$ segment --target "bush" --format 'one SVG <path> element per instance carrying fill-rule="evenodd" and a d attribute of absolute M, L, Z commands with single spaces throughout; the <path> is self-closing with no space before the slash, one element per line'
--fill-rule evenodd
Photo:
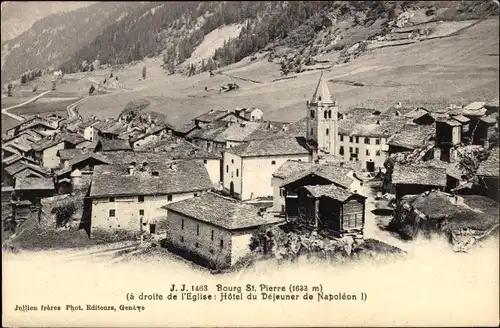
<path fill-rule="evenodd" d="M 70 203 L 62 205 L 53 208 L 51 212 L 51 213 L 55 215 L 56 219 L 56 227 L 58 227 L 65 226 L 76 212 L 77 209 L 75 204 L 73 203 Z"/>

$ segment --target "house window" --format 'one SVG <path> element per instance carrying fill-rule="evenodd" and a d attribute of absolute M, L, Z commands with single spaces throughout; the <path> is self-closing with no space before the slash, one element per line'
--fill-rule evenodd
<path fill-rule="evenodd" d="M 353 143 L 354 139 L 351 135 L 349 138 L 349 142 L 352 143 Z"/>
<path fill-rule="evenodd" d="M 359 137 L 356 137 L 356 143 L 359 143 Z"/>
<path fill-rule="evenodd" d="M 366 144 L 370 144 L 370 138 L 366 137 L 365 136 L 364 143 Z"/>
<path fill-rule="evenodd" d="M 340 146 L 339 153 L 340 155 L 344 155 L 344 147 L 342 146 Z"/>
<path fill-rule="evenodd" d="M 342 135 L 340 135 L 340 141 L 343 142 L 344 140 L 344 136 Z"/>
<path fill-rule="evenodd" d="M 116 212 L 115 209 L 110 209 L 109 212 L 109 217 L 115 217 Z"/>
<path fill-rule="evenodd" d="M 271 163 L 271 165 L 276 165 L 276 161 L 273 160 Z"/>
<path fill-rule="evenodd" d="M 332 118 L 332 112 L 330 109 L 328 112 L 328 118 Z"/>
<path fill-rule="evenodd" d="M 353 152 L 353 147 L 349 147 L 349 153 L 352 154 Z"/>
<path fill-rule="evenodd" d="M 378 146 L 380 143 L 380 138 L 376 138 L 375 141 L 375 142 Z"/>
<path fill-rule="evenodd" d="M 377 150 L 376 152 L 376 156 L 380 156 L 381 154 L 380 150 Z"/>
<path fill-rule="evenodd" d="M 144 214 L 144 209 L 140 209 L 139 211 L 139 215 L 143 216 Z"/>
<path fill-rule="evenodd" d="M 239 177 L 240 173 L 240 170 L 238 169 L 236 169 L 236 177 Z"/>
<path fill-rule="evenodd" d="M 329 129 L 327 127 L 326 131 L 326 135 L 329 135 Z"/>
<path fill-rule="evenodd" d="M 167 201 L 172 201 L 173 197 L 173 195 L 172 194 L 168 194 L 167 197 Z"/>
<path fill-rule="evenodd" d="M 229 168 L 227 164 L 226 167 L 226 173 L 228 173 Z"/>
<path fill-rule="evenodd" d="M 313 119 L 315 118 L 315 115 L 314 110 L 311 110 L 310 113 L 310 118 Z"/>
<path fill-rule="evenodd" d="M 314 134 L 314 130 L 312 127 L 310 130 L 310 134 L 313 135 Z"/>
<path fill-rule="evenodd" d="M 198 236 L 200 232 L 200 227 L 198 223 L 197 225 L 197 227 L 196 232 Z"/>
<path fill-rule="evenodd" d="M 285 211 L 285 206 L 283 205 L 281 205 L 281 212 L 284 213 Z"/>
<path fill-rule="evenodd" d="M 207 160 L 205 160 L 207 159 L 203 160 L 204 164 L 207 164 Z"/>
<path fill-rule="evenodd" d="M 232 158 L 231 163 L 234 164 L 234 159 L 233 160 Z"/>
<path fill-rule="evenodd" d="M 324 111 L 324 118 L 326 119 L 328 114 L 327 111 Z"/>
<path fill-rule="evenodd" d="M 194 193 L 194 197 L 197 197 L 198 195 L 198 193 Z"/>
<path fill-rule="evenodd" d="M 138 196 L 138 202 L 144 202 L 144 197 L 145 196 L 142 195 Z"/>
<path fill-rule="evenodd" d="M 182 235 L 180 238 L 181 243 L 182 242 L 184 242 L 184 238 Z"/>
<path fill-rule="evenodd" d="M 359 148 L 357 147 L 354 149 L 356 150 L 356 154 L 359 154 Z"/>
<path fill-rule="evenodd" d="M 181 219 L 181 230 L 184 230 L 184 219 Z"/>
<path fill-rule="evenodd" d="M 211 233 L 211 239 L 213 242 L 214 238 L 214 230 L 212 230 Z"/>
<path fill-rule="evenodd" d="M 115 202 L 115 198 L 114 197 L 110 197 L 109 200 L 109 202 Z"/>
<path fill-rule="evenodd" d="M 220 241 L 220 248 L 223 248 L 224 246 L 224 242 L 222 238 Z"/>
<path fill-rule="evenodd" d="M 366 149 L 366 155 L 369 156 L 370 156 L 370 150 L 368 149 Z"/>

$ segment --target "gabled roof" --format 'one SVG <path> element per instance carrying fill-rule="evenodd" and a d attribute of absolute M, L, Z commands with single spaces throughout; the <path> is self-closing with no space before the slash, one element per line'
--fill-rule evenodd
<path fill-rule="evenodd" d="M 147 143 L 136 148 L 136 152 L 150 152 L 159 153 L 163 158 L 178 159 L 198 158 L 199 159 L 219 159 L 221 155 L 209 152 L 191 143 L 184 139 L 171 136 L 165 136 L 164 138 Z"/>
<path fill-rule="evenodd" d="M 292 175 L 301 170 L 304 170 L 310 168 L 313 164 L 309 162 L 306 162 L 294 160 L 287 160 L 284 164 L 277 169 L 273 174 L 273 177 L 281 178 L 282 179 L 286 179 L 290 177 Z"/>
<path fill-rule="evenodd" d="M 53 190 L 55 189 L 54 182 L 51 178 L 34 178 L 28 177 L 30 178 L 17 178 L 15 184 L 15 190 Z"/>
<path fill-rule="evenodd" d="M 105 152 L 110 151 L 132 150 L 129 141 L 122 139 L 107 139 L 103 138 L 98 141 L 98 146 L 100 145 L 101 146 L 101 150 Z"/>
<path fill-rule="evenodd" d="M 285 131 L 291 123 L 286 122 L 274 121 L 264 121 L 266 122 L 261 122 L 259 127 L 250 133 L 245 139 L 245 141 L 257 140 L 266 139 L 277 137 L 284 138 L 282 137 L 305 136 L 305 134 L 294 135 L 292 134 L 285 134 Z"/>
<path fill-rule="evenodd" d="M 307 122 L 308 118 L 307 117 L 303 117 L 303 118 L 286 126 L 285 130 L 278 132 L 277 136 L 303 137 L 305 137 L 307 133 Z"/>
<path fill-rule="evenodd" d="M 199 116 L 194 118 L 195 121 L 198 121 L 208 123 L 218 121 L 229 115 L 236 115 L 235 113 L 230 111 L 224 110 L 211 110 Z"/>
<path fill-rule="evenodd" d="M 241 157 L 261 157 L 270 156 L 293 155 L 308 155 L 310 152 L 304 138 L 298 137 L 288 137 L 286 138 L 273 138 L 261 140 L 255 140 L 227 149 L 226 152 L 237 155 Z"/>
<path fill-rule="evenodd" d="M 8 166 L 4 166 L 4 170 L 10 175 L 13 176 L 19 172 L 20 172 L 25 169 L 29 169 L 35 172 L 37 172 L 43 175 L 47 176 L 50 174 L 50 170 L 40 167 L 40 166 L 21 161 L 18 161 Z"/>
<path fill-rule="evenodd" d="M 436 122 L 441 123 L 443 123 L 452 127 L 462 126 L 461 125 L 463 124 L 458 121 L 450 118 L 444 118 L 436 120 Z"/>
<path fill-rule="evenodd" d="M 49 148 L 59 144 L 62 142 L 67 142 L 76 145 L 81 143 L 86 140 L 81 136 L 73 133 L 61 133 L 57 134 L 50 138 L 46 138 L 36 142 L 32 145 L 32 149 L 36 151 L 42 151 Z"/>
<path fill-rule="evenodd" d="M 133 136 L 130 140 L 130 142 L 135 142 L 139 140 L 141 140 L 149 136 L 160 133 L 160 132 L 168 129 L 169 128 L 167 125 L 163 124 L 159 125 L 154 127 L 155 128 L 150 128 L 146 130 L 147 131 L 143 133 L 139 133 Z"/>
<path fill-rule="evenodd" d="M 280 186 L 281 187 L 288 185 L 310 175 L 315 175 L 323 178 L 331 182 L 341 186 L 347 189 L 349 189 L 354 180 L 347 175 L 352 171 L 348 168 L 345 168 L 337 164 L 333 163 L 316 164 L 312 163 L 304 163 L 307 164 L 301 167 L 297 167 L 297 170 L 289 173 Z"/>
<path fill-rule="evenodd" d="M 136 196 L 139 195 L 160 195 L 182 193 L 209 190 L 213 188 L 208 172 L 202 161 L 194 160 L 188 160 L 184 161 L 175 161 L 151 162 L 146 165 L 152 172 L 157 171 L 159 176 L 154 176 L 150 173 L 137 171 L 132 175 L 128 173 L 128 165 L 99 165 L 94 168 L 90 192 L 90 197 Z"/>
<path fill-rule="evenodd" d="M 255 206 L 233 199 L 209 192 L 200 196 L 172 203 L 165 206 L 167 210 L 176 212 L 195 219 L 204 222 L 229 230 L 234 230 L 255 227 L 282 222 L 285 221 L 281 218 L 276 218 L 270 215 L 259 215 L 259 208 Z"/>
<path fill-rule="evenodd" d="M 177 132 L 186 134 L 198 128 L 196 124 L 194 124 L 196 123 L 191 121 L 191 122 L 186 123 L 179 126 L 174 127 L 173 130 Z"/>
<path fill-rule="evenodd" d="M 435 124 L 430 125 L 426 125 L 406 124 L 403 128 L 391 137 L 388 140 L 387 144 L 393 146 L 401 147 L 409 149 L 414 149 L 425 144 L 435 133 Z"/>
<path fill-rule="evenodd" d="M 102 164 L 112 164 L 112 161 L 108 158 L 98 153 L 90 152 L 85 152 L 87 153 L 82 153 L 77 155 L 73 158 L 68 161 L 68 166 L 69 167 L 63 168 L 55 172 L 58 176 L 65 174 L 66 174 L 72 171 L 74 165 L 82 162 L 88 159 L 92 158 L 98 161 Z"/>
<path fill-rule="evenodd" d="M 312 98 L 311 103 L 316 104 L 319 102 L 330 104 L 334 104 L 327 84 L 323 76 L 323 72 L 322 71 L 317 85 L 313 95 Z"/>
<path fill-rule="evenodd" d="M 396 163 L 393 170 L 392 175 L 392 183 L 396 185 L 401 184 L 419 185 L 438 186 L 442 187 L 446 186 L 447 180 L 446 174 L 446 169 L 442 168 L 430 167 L 419 166 L 415 165 L 403 165 L 399 163 Z"/>
<path fill-rule="evenodd" d="M 325 197 L 340 201 L 340 202 L 344 202 L 350 198 L 354 196 L 361 198 L 365 198 L 367 197 L 354 193 L 353 193 L 346 189 L 340 188 L 333 184 L 328 185 L 310 185 L 302 187 L 309 192 L 312 196 L 316 198 Z"/>
<path fill-rule="evenodd" d="M 235 123 L 231 124 L 216 137 L 215 141 L 219 142 L 234 141 L 239 141 L 241 142 L 246 140 L 255 130 L 259 129 L 262 123 L 252 122 L 246 122 L 242 123 Z"/>
<path fill-rule="evenodd" d="M 34 165 L 37 163 L 33 160 L 29 158 L 23 156 L 21 155 L 15 154 L 13 155 L 3 159 L 2 162 L 2 163 L 5 167 L 13 164 L 19 161 L 20 161 L 33 164 Z"/>
<path fill-rule="evenodd" d="M 456 116 L 452 116 L 451 118 L 463 124 L 470 122 L 470 119 L 462 115 L 454 115 Z"/>
<path fill-rule="evenodd" d="M 499 177 L 499 149 L 500 148 L 496 147 L 491 150 L 487 160 L 481 162 L 477 171 L 477 175 L 481 176 L 494 177 Z"/>
<path fill-rule="evenodd" d="M 498 121 L 498 113 L 496 113 L 480 118 L 480 122 L 481 121 L 489 125 L 493 125 L 497 123 Z"/>
<path fill-rule="evenodd" d="M 363 119 L 346 118 L 338 121 L 338 128 L 339 134 L 350 136 L 375 137 L 390 137 L 400 130 L 405 125 L 409 118 L 402 116 L 392 116 L 381 114 L 371 116 L 363 117 Z"/>

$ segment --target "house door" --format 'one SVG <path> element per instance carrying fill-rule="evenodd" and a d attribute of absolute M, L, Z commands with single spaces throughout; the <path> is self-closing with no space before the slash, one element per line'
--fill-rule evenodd
<path fill-rule="evenodd" d="M 231 181 L 230 186 L 230 196 L 233 197 L 234 197 L 234 182 Z"/>
<path fill-rule="evenodd" d="M 151 234 L 155 234 L 156 232 L 156 224 L 150 224 L 149 226 L 150 230 L 149 228 Z"/>
<path fill-rule="evenodd" d="M 366 164 L 366 170 L 369 172 L 374 172 L 375 170 L 375 163 L 372 161 L 367 161 Z"/>

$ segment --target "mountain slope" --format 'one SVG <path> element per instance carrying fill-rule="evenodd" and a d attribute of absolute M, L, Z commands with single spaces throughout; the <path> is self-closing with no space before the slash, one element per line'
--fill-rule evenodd
<path fill-rule="evenodd" d="M 51 14 L 71 11 L 91 4 L 94 2 L 61 2 L 32 2 L 10 1 L 1 2 L 1 38 L 3 42 L 15 38 L 27 30 L 37 21 Z"/>
<path fill-rule="evenodd" d="M 100 2 L 73 11 L 49 15 L 38 21 L 27 31 L 15 38 L 2 43 L 2 80 L 18 78 L 23 72 L 34 69 L 55 68 L 84 45 L 95 39 L 109 23 L 114 22 L 124 13 L 133 12 L 144 4 L 134 2 L 130 3 L 120 2 Z"/>

